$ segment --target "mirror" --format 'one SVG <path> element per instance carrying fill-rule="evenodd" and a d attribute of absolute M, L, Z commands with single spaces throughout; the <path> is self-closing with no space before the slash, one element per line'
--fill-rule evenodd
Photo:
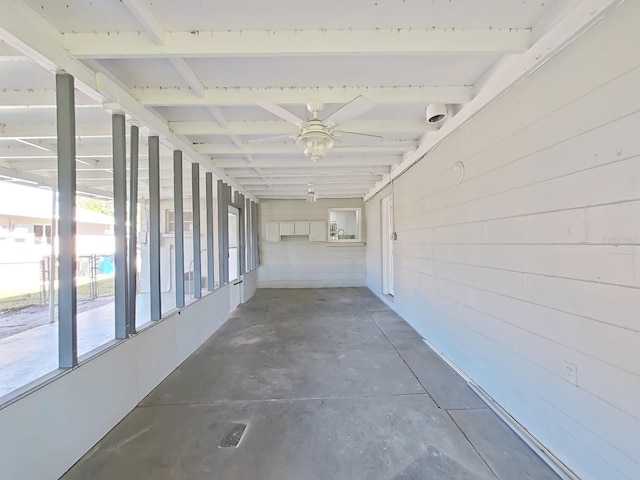
<path fill-rule="evenodd" d="M 328 227 L 329 225 L 328 238 L 329 242 L 361 242 L 361 208 L 337 208 L 335 209 L 329 209 L 329 216 Z"/>

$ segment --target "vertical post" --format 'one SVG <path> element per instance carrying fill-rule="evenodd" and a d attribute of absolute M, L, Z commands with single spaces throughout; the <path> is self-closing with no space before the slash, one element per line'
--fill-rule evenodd
<path fill-rule="evenodd" d="M 245 234 L 246 240 L 246 247 L 245 245 L 246 253 L 246 272 L 250 271 L 253 267 L 252 251 L 253 239 L 253 227 L 252 214 L 251 201 L 249 198 L 245 198 L 244 207 L 246 222 L 246 226 L 247 230 Z"/>
<path fill-rule="evenodd" d="M 55 299 L 54 294 L 55 294 L 56 268 L 57 264 L 56 259 L 56 251 L 55 240 L 57 236 L 57 205 L 58 201 L 56 188 L 52 188 L 52 206 L 51 229 L 51 240 L 49 262 L 49 288 L 48 286 L 49 294 L 49 323 L 53 324 L 55 321 Z"/>
<path fill-rule="evenodd" d="M 225 225 L 228 221 L 228 209 L 226 201 L 226 191 L 225 184 L 220 180 L 218 180 L 217 185 L 218 222 L 218 237 L 219 259 L 219 265 L 220 287 L 228 283 L 228 277 L 225 277 L 225 263 L 228 263 L 228 253 L 225 249 L 225 242 L 226 232 Z"/>
<path fill-rule="evenodd" d="M 128 334 L 136 334 L 136 315 L 137 271 L 137 210 L 138 188 L 139 141 L 139 129 L 137 125 L 132 125 L 130 131 L 130 174 L 129 227 L 128 285 L 129 287 L 129 315 Z"/>
<path fill-rule="evenodd" d="M 239 275 L 244 275 L 246 272 L 245 265 L 246 267 L 246 253 L 245 249 L 246 241 L 245 235 L 246 229 L 245 218 L 246 220 L 246 212 L 244 208 L 244 195 L 238 193 L 238 203 L 240 207 L 239 226 L 239 270 Z"/>
<path fill-rule="evenodd" d="M 76 270 L 76 155 L 74 77 L 65 73 L 56 74 L 57 134 L 59 210 L 59 270 L 58 309 L 59 368 L 70 368 L 77 365 L 77 309 Z"/>
<path fill-rule="evenodd" d="M 179 149 L 173 152 L 174 186 L 174 207 L 175 229 L 175 275 L 176 297 L 176 307 L 181 308 L 185 306 L 184 279 L 184 222 L 183 199 L 182 153 Z"/>
<path fill-rule="evenodd" d="M 199 163 L 192 163 L 192 196 L 193 240 L 194 270 L 193 272 L 194 298 L 200 298 L 202 290 L 201 279 L 202 279 L 201 266 L 201 235 L 200 212 L 200 186 Z"/>
<path fill-rule="evenodd" d="M 225 184 L 226 190 L 226 209 L 224 217 L 225 219 L 225 229 L 226 233 L 225 238 L 225 250 L 226 254 L 225 273 L 225 278 L 227 279 L 227 283 L 229 283 L 230 266 L 229 259 L 230 255 L 229 244 L 229 206 L 232 202 L 233 195 L 232 194 L 232 187 Z"/>
<path fill-rule="evenodd" d="M 115 272 L 115 338 L 122 339 L 127 337 L 128 327 L 128 315 L 129 311 L 127 280 L 127 250 L 126 223 L 127 219 L 126 208 L 126 123 L 124 114 L 112 114 L 113 168 L 114 231 L 115 237 L 115 256 L 114 260 Z"/>
<path fill-rule="evenodd" d="M 260 265 L 259 252 L 259 227 L 260 229 L 259 216 L 258 205 L 255 201 L 252 204 L 252 217 L 254 224 L 254 229 L 253 233 L 254 237 L 254 268 L 256 268 Z"/>
<path fill-rule="evenodd" d="M 207 287 L 208 291 L 214 291 L 215 287 L 215 275 L 214 271 L 215 267 L 214 262 L 214 229 L 213 194 L 213 177 L 212 173 L 208 172 L 205 174 L 206 190 L 206 217 L 207 239 Z"/>
<path fill-rule="evenodd" d="M 160 277 L 161 273 L 160 260 L 160 170 L 159 147 L 159 136 L 151 136 L 148 138 L 149 146 L 149 259 L 150 289 L 150 320 L 156 321 L 161 319 L 161 308 Z"/>

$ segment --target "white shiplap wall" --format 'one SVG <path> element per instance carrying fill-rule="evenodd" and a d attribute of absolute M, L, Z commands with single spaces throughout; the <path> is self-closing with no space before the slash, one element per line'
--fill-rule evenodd
<path fill-rule="evenodd" d="M 328 245 L 324 242 L 309 242 L 307 237 L 283 237 L 280 243 L 266 243 L 266 222 L 295 221 L 328 221 L 328 208 L 365 208 L 362 199 L 320 199 L 313 204 L 302 200 L 261 200 L 259 205 L 260 211 L 260 251 L 259 288 L 306 288 L 363 286 L 365 273 L 365 248 L 363 244 Z M 364 236 L 366 222 L 362 230 Z"/>
<path fill-rule="evenodd" d="M 365 257 L 366 261 L 366 285 L 378 294 L 382 294 L 382 238 L 381 207 L 380 200 L 391 195 L 391 187 L 387 186 L 376 195 L 373 200 L 366 203 L 365 214 L 364 214 L 368 228 L 367 228 Z"/>
<path fill-rule="evenodd" d="M 640 479 L 640 52 L 640 2 L 629 1 L 449 137 L 395 182 L 395 210 L 398 239 L 394 248 L 395 308 L 545 445 L 583 479 Z M 367 285 L 380 293 L 380 232 L 379 227 L 381 193 L 367 202 Z M 577 387 L 566 381 L 566 361 L 577 366 Z M 463 182 L 457 186 L 453 165 L 463 160 L 466 172 Z"/>

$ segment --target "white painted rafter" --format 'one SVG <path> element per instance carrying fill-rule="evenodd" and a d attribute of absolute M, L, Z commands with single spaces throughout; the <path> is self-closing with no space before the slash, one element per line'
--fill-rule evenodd
<path fill-rule="evenodd" d="M 236 134 L 235 134 L 233 130 L 228 130 L 228 122 L 221 108 L 217 106 L 208 106 L 209 111 L 216 121 L 219 127 L 224 133 L 232 142 L 236 147 L 237 149 L 241 150 L 243 146 L 241 138 Z M 244 153 L 244 157 L 246 161 L 251 165 L 253 161 L 253 156 L 249 153 Z M 257 168 L 254 169 L 257 174 L 261 174 L 261 171 Z M 266 182 L 266 179 L 262 179 Z"/>
<path fill-rule="evenodd" d="M 56 104 L 55 89 L 12 89 L 10 90 L 0 90 L 0 110 L 8 110 L 31 109 L 43 108 L 54 109 Z M 76 108 L 101 108 L 100 104 L 92 103 L 87 103 L 86 99 L 81 97 L 76 99 Z M 95 78 L 91 84 L 95 85 Z"/>
<path fill-rule="evenodd" d="M 290 167 L 269 167 L 261 177 L 276 178 L 299 178 L 313 176 L 332 177 L 339 176 L 346 178 L 352 175 L 356 176 L 369 175 L 380 177 L 389 172 L 389 165 L 351 165 L 338 170 L 333 166 L 324 166 L 318 165 L 299 168 L 300 163 L 298 161 L 298 165 Z M 224 170 L 230 173 L 241 183 L 245 178 L 252 179 L 257 178 L 257 175 L 250 169 L 238 167 L 228 167 Z"/>
<path fill-rule="evenodd" d="M 304 183 L 312 183 L 316 185 L 324 184 L 341 185 L 356 183 L 369 183 L 369 186 L 381 178 L 381 174 L 370 174 L 350 175 L 347 177 L 343 175 L 339 176 L 317 175 L 289 175 L 281 177 L 269 179 L 269 185 L 290 185 Z M 252 178 L 244 178 L 238 181 L 240 184 L 248 188 L 252 188 L 255 186 L 265 186 L 264 181 L 258 177 Z"/>
<path fill-rule="evenodd" d="M 431 28 L 417 29 L 390 28 L 386 29 L 356 30 L 349 29 L 335 30 L 262 30 L 165 32 L 163 45 L 134 32 L 84 33 L 65 33 L 64 46 L 75 58 L 156 58 L 183 57 L 272 56 L 382 54 L 464 53 L 473 52 L 521 53 L 531 45 L 531 30 L 514 28 L 465 29 L 461 28 Z"/>
<path fill-rule="evenodd" d="M 208 106 L 212 105 L 231 106 L 254 106 L 258 100 L 266 100 L 280 104 L 307 104 L 311 99 L 319 98 L 326 104 L 344 104 L 359 95 L 365 95 L 377 104 L 419 103 L 424 104 L 433 102 L 452 103 L 466 103 L 472 99 L 474 87 L 465 85 L 459 86 L 437 86 L 420 85 L 416 86 L 355 86 L 331 87 L 269 87 L 265 88 L 239 87 L 228 87 L 206 88 L 204 97 L 195 97 L 189 89 L 170 88 L 132 88 L 129 92 L 144 106 Z"/>
<path fill-rule="evenodd" d="M 24 180 L 28 182 L 32 182 L 43 186 L 47 186 L 53 189 L 57 189 L 57 179 L 53 176 L 46 176 L 24 171 L 14 168 L 0 166 L 0 175 L 13 178 Z M 99 196 L 107 196 L 107 192 L 97 189 L 93 186 L 84 185 L 82 182 L 78 182 L 77 187 L 78 192 L 83 193 L 87 193 Z"/>
<path fill-rule="evenodd" d="M 204 86 L 193 71 L 186 62 L 183 58 L 169 58 L 170 62 L 187 83 L 195 94 L 199 97 L 204 97 L 206 90 Z"/>
<path fill-rule="evenodd" d="M 373 182 L 355 182 L 346 185 L 342 183 L 329 183 L 313 185 L 314 190 L 321 192 L 336 192 L 351 191 L 366 192 Z M 283 193 L 294 192 L 302 192 L 306 193 L 308 187 L 306 183 L 298 183 L 300 184 L 278 185 L 278 191 Z M 248 189 L 257 194 L 268 192 L 268 188 L 263 185 L 261 186 L 255 186 Z"/>
<path fill-rule="evenodd" d="M 210 143 L 194 144 L 195 151 L 202 154 L 219 155 L 247 154 L 254 155 L 264 154 L 269 155 L 297 155 L 304 158 L 302 151 L 295 144 L 280 144 L 276 145 L 270 144 L 259 145 L 255 144 L 248 144 L 244 145 L 240 148 L 226 144 Z M 378 145 L 374 146 L 348 146 L 350 147 L 334 146 L 328 154 L 329 156 L 333 152 L 337 152 L 358 154 L 367 153 L 373 156 L 393 152 L 402 152 L 415 150 L 417 143 L 413 141 L 398 141 L 394 142 L 382 142 Z"/>
<path fill-rule="evenodd" d="M 208 108 L 209 111 L 217 123 L 220 129 L 225 130 L 228 128 L 228 122 L 222 110 L 219 106 L 213 105 L 209 105 Z M 180 133 L 175 132 L 178 134 Z"/>
<path fill-rule="evenodd" d="M 78 60 L 64 48 L 62 34 L 21 0 L 3 0 L 0 4 L 0 38 L 15 49 L 28 56 L 45 69 L 53 72 L 63 70 L 74 76 L 76 88 L 95 100 L 105 103 L 111 102 L 119 104 L 127 114 L 147 127 L 152 133 L 160 136 L 163 142 L 172 148 L 182 150 L 186 158 L 200 163 L 232 187 L 239 189 L 239 186 L 222 171 L 213 166 L 209 158 L 194 151 L 191 143 L 171 132 L 166 121 L 161 118 L 154 112 L 142 105 L 131 94 L 129 90 L 103 73 L 95 71 Z"/>
<path fill-rule="evenodd" d="M 573 42 L 578 36 L 597 23 L 622 4 L 626 0 L 571 0 L 555 21 L 545 19 L 551 26 L 523 55 L 507 57 L 496 65 L 484 78 L 482 88 L 477 91 L 472 101 L 435 133 L 424 137 L 415 151 L 407 155 L 401 164 L 396 167 L 370 190 L 365 194 L 365 201 L 370 199 L 428 153 L 459 127 L 472 120 L 474 116 L 535 71 Z"/>
<path fill-rule="evenodd" d="M 298 133 L 296 127 L 285 121 L 242 121 L 228 122 L 227 127 L 221 128 L 217 122 L 193 121 L 195 122 L 170 122 L 169 127 L 175 134 L 182 135 L 228 135 L 230 131 L 237 135 L 275 136 Z M 420 135 L 426 130 L 427 126 L 426 122 L 422 120 L 398 119 L 391 119 L 387 120 L 356 120 L 340 125 L 341 130 L 363 133 L 371 132 L 376 133 L 415 135 Z"/>
<path fill-rule="evenodd" d="M 287 193 L 278 193 L 274 192 L 268 193 L 256 192 L 255 196 L 265 200 L 269 199 L 284 200 L 289 199 L 296 200 L 305 199 L 307 191 L 305 190 L 304 192 L 291 194 Z M 319 197 L 323 199 L 334 198 L 338 199 L 345 198 L 363 198 L 363 192 L 359 191 L 347 193 L 343 191 L 336 193 L 320 192 Z"/>
<path fill-rule="evenodd" d="M 144 1 L 140 0 L 121 0 L 122 4 L 127 8 L 143 28 L 145 32 L 148 36 L 151 42 L 157 46 L 162 46 L 165 41 L 165 34 L 164 30 Z"/>
<path fill-rule="evenodd" d="M 333 157 L 329 154 L 324 158 L 318 162 L 314 162 L 304 156 L 299 152 L 298 157 L 286 159 L 280 158 L 272 160 L 262 159 L 256 159 L 250 164 L 243 159 L 212 159 L 212 161 L 218 168 L 259 168 L 268 173 L 270 168 L 277 169 L 290 168 L 300 169 L 333 168 L 340 167 L 348 171 L 355 167 L 371 168 L 373 169 L 380 168 L 388 170 L 389 166 L 398 164 L 402 160 L 400 156 L 370 156 L 364 157 L 360 156 L 343 158 L 339 158 Z"/>
<path fill-rule="evenodd" d="M 18 138 L 26 140 L 44 139 L 53 140 L 57 139 L 56 126 L 53 124 L 38 124 L 32 123 L 27 125 L 23 124 L 10 124 L 0 131 L 0 139 Z M 76 127 L 76 136 L 80 138 L 99 138 L 110 139 L 112 134 L 110 126 L 105 124 L 91 124 L 79 123 Z"/>
<path fill-rule="evenodd" d="M 138 88 L 127 89 L 144 106 L 200 106 L 207 107 L 222 129 L 227 128 L 220 106 L 238 106 L 245 107 L 254 106 L 258 100 L 265 100 L 284 105 L 305 105 L 310 99 L 319 98 L 326 104 L 344 104 L 359 95 L 364 95 L 378 104 L 417 103 L 424 104 L 436 102 L 460 104 L 469 102 L 473 96 L 473 86 L 408 86 L 404 87 L 374 86 L 320 87 L 310 87 L 264 88 L 260 87 L 232 88 L 206 88 L 203 97 L 194 96 L 190 89 Z M 55 90 L 50 90 L 8 91 L 0 91 L 0 109 L 39 108 L 55 108 Z M 97 104 L 85 105 L 79 103 L 76 107 L 101 108 Z M 95 86 L 95 77 L 91 83 Z"/>

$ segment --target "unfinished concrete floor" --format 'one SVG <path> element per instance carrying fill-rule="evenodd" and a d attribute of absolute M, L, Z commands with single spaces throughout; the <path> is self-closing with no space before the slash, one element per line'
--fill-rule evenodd
<path fill-rule="evenodd" d="M 173 373 L 66 474 L 63 479 L 113 479 L 330 480 L 410 480 L 492 480 L 558 479 L 555 473 L 497 418 L 452 369 L 431 351 L 414 330 L 367 289 L 333 289 L 261 290 L 247 303 L 235 310 L 225 325 Z M 248 425 L 237 447 L 219 447 L 224 440 L 233 443 L 230 433 L 235 423 Z"/>

